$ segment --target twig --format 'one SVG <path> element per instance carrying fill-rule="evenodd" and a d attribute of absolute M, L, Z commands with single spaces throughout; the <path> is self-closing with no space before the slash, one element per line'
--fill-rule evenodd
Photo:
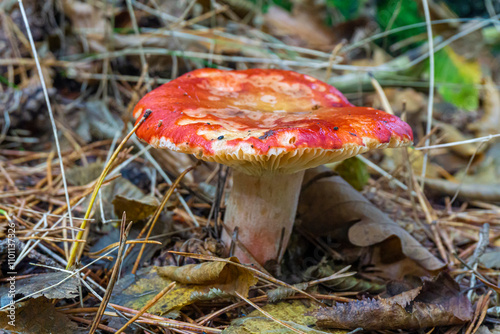
<path fill-rule="evenodd" d="M 115 264 L 105 293 L 102 300 L 98 310 L 95 316 L 91 326 L 89 330 L 89 334 L 93 334 L 97 329 L 111 296 L 114 287 L 119 275 L 119 273 L 123 259 L 123 255 L 127 237 L 129 233 L 132 223 L 129 223 L 126 228 L 126 215 L 124 211 L 122 218 L 120 228 L 120 238 L 118 251 Z"/>
<path fill-rule="evenodd" d="M 426 22 L 428 42 L 429 66 L 429 91 L 427 111 L 427 115 L 426 134 L 430 134 L 432 127 L 432 116 L 433 112 L 434 92 L 435 69 L 433 36 L 428 0 L 422 0 Z M 424 155 L 423 160 L 421 176 L 425 177 L 427 169 L 428 155 L 427 150 Z M 430 142 L 430 137 L 428 137 L 425 142 L 425 146 L 428 146 Z M 422 189 L 424 188 L 425 180 L 421 179 L 421 185 Z"/>
<path fill-rule="evenodd" d="M 388 179 L 393 182 L 399 187 L 404 190 L 408 190 L 408 186 L 407 186 L 392 175 L 391 174 L 387 172 L 376 164 L 372 162 L 368 159 L 361 155 L 358 155 L 357 158 L 358 158 L 369 167 L 373 169 L 384 177 Z M 411 191 L 411 195 L 416 196 L 417 194 L 413 191 Z"/>
<path fill-rule="evenodd" d="M 442 148 L 456 146 L 461 145 L 478 142 L 482 143 L 485 142 L 490 141 L 491 139 L 500 137 L 500 133 L 498 134 L 494 134 L 482 137 L 475 138 L 466 140 L 448 143 L 436 145 L 429 146 L 415 147 L 415 150 L 426 150 L 438 148 Z"/>
<path fill-rule="evenodd" d="M 368 74 L 370 78 L 370 80 L 380 99 L 383 107 L 386 112 L 392 115 L 394 115 L 393 109 L 392 108 L 384 91 L 380 84 L 375 78 L 372 73 L 369 72 Z"/>

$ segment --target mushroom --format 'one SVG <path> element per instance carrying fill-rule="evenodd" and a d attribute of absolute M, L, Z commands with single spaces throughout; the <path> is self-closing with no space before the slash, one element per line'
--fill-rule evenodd
<path fill-rule="evenodd" d="M 238 227 L 237 238 L 246 251 L 237 247 L 234 254 L 245 262 L 258 261 L 261 265 L 271 260 L 279 261 L 288 243 L 293 226 L 304 170 L 328 163 L 343 160 L 372 149 L 405 146 L 410 144 L 413 138 L 411 128 L 397 117 L 372 108 L 353 106 L 337 89 L 309 76 L 290 71 L 271 69 L 253 69 L 237 71 L 229 71 L 214 69 L 200 69 L 188 73 L 150 92 L 139 101 L 134 111 L 134 117 L 138 119 L 149 108 L 153 113 L 136 131 L 137 136 L 155 147 L 193 154 L 199 159 L 220 163 L 233 168 L 232 185 L 225 213 L 222 240 L 229 249 L 233 232 Z"/>

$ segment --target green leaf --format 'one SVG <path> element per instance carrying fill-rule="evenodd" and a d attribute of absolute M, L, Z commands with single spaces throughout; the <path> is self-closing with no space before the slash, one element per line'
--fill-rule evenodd
<path fill-rule="evenodd" d="M 361 191 L 367 183 L 369 179 L 369 174 L 367 170 L 366 166 L 361 160 L 356 157 L 354 157 L 343 161 L 342 163 L 335 168 L 335 171 L 356 190 Z"/>
<path fill-rule="evenodd" d="M 438 86 L 438 91 L 445 101 L 452 103 L 458 107 L 470 111 L 478 108 L 479 92 L 476 85 L 480 83 L 481 75 L 480 65 L 477 60 L 467 60 L 459 54 L 455 53 L 451 47 L 446 47 L 435 54 L 435 80 Z"/>

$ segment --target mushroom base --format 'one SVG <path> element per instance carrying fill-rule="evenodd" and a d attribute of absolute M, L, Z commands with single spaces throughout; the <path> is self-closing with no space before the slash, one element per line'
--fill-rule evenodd
<path fill-rule="evenodd" d="M 288 243 L 293 227 L 304 171 L 291 174 L 277 174 L 261 176 L 251 176 L 233 169 L 233 184 L 227 205 L 224 222 L 225 228 L 223 229 L 222 240 L 228 249 L 231 243 L 231 235 L 236 227 L 238 227 L 238 240 L 252 256 L 253 260 L 235 244 L 234 253 L 243 263 L 250 263 L 256 261 L 263 265 L 269 260 L 280 261 Z"/>

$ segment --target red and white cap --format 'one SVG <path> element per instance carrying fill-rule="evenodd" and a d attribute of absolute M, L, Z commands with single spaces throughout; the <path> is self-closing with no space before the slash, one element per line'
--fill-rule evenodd
<path fill-rule="evenodd" d="M 137 136 L 157 148 L 165 148 L 180 152 L 193 154 L 200 159 L 224 164 L 250 175 L 262 175 L 272 173 L 292 173 L 327 163 L 343 160 L 372 149 L 410 145 L 413 138 L 411 128 L 397 117 L 373 108 L 353 106 L 336 88 L 309 76 L 290 71 L 270 69 L 253 69 L 237 71 L 229 71 L 213 69 L 199 69 L 186 74 L 150 92 L 139 101 L 133 113 L 138 120 L 147 109 L 153 112 L 136 131 Z"/>

